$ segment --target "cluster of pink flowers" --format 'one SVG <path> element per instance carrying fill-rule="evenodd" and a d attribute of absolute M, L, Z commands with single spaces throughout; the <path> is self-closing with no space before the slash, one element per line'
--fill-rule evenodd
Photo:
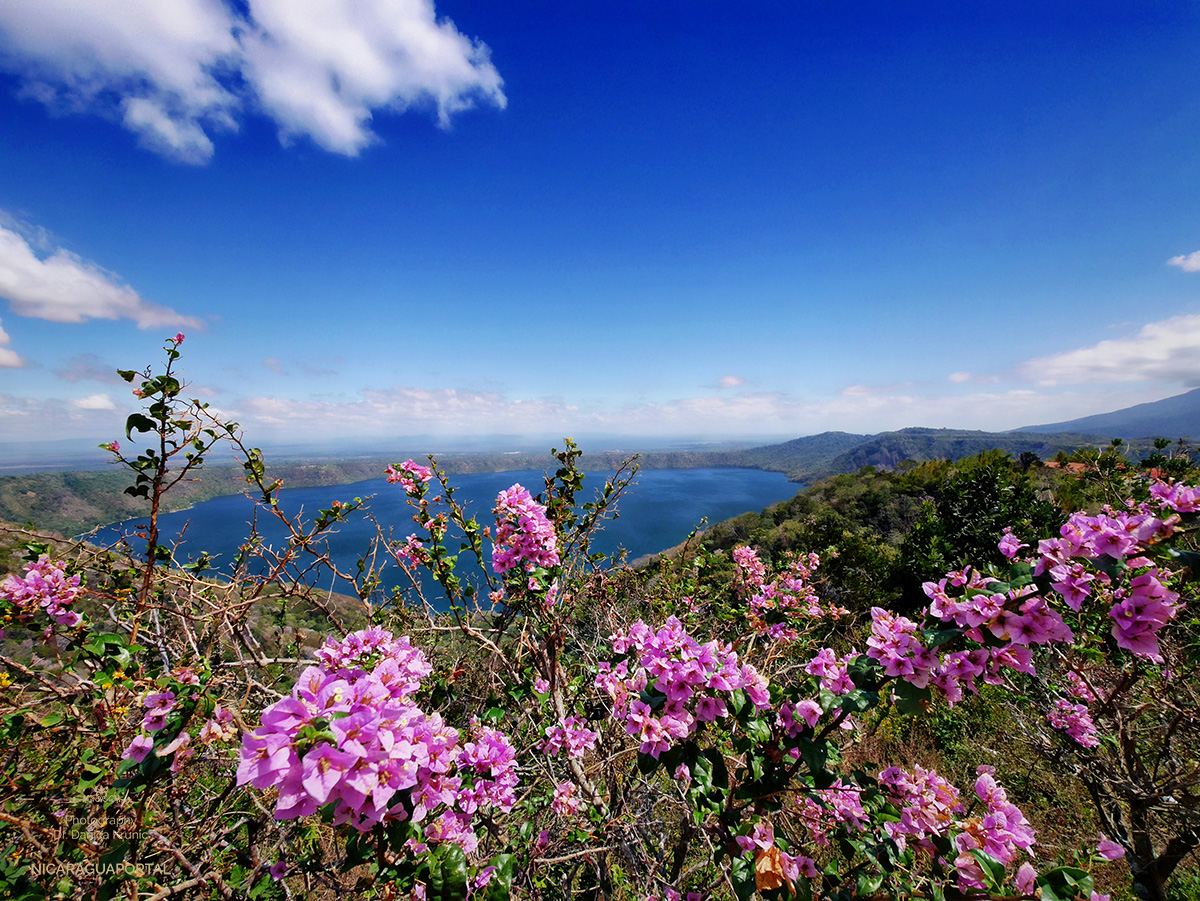
<path fill-rule="evenodd" d="M 167 718 L 176 705 L 177 701 L 175 693 L 169 690 L 149 695 L 143 700 L 143 705 L 147 708 L 143 720 L 143 729 L 149 732 L 158 731 L 165 728 Z"/>
<path fill-rule="evenodd" d="M 1052 726 L 1066 732 L 1076 743 L 1085 748 L 1093 748 L 1099 745 L 1097 729 L 1085 703 L 1073 704 L 1062 698 L 1055 700 L 1054 706 L 1046 716 Z"/>
<path fill-rule="evenodd" d="M 560 563 L 554 526 L 546 516 L 546 508 L 537 503 L 523 486 L 515 484 L 498 495 L 494 511 L 497 517 L 497 528 L 493 548 L 493 568 L 497 574 L 502 574 L 521 564 L 528 572 L 537 567 L 553 567 Z"/>
<path fill-rule="evenodd" d="M 572 782 L 564 782 L 556 785 L 551 805 L 553 811 L 563 817 L 571 817 L 577 812 L 582 803 L 582 799 L 575 796 L 577 786 Z"/>
<path fill-rule="evenodd" d="M 884 823 L 885 830 L 903 851 L 910 840 L 932 854 L 935 849 L 930 839 L 943 834 L 954 821 L 956 815 L 964 812 L 958 790 L 934 771 L 918 766 L 910 773 L 898 767 L 887 768 L 879 775 L 879 782 L 887 788 L 900 812 L 900 821 Z"/>
<path fill-rule="evenodd" d="M 801 734 L 806 726 L 810 729 L 814 727 L 823 713 L 822 707 L 816 700 L 808 699 L 794 704 L 786 700 L 781 703 L 776 723 L 786 735 L 793 738 Z"/>
<path fill-rule="evenodd" d="M 961 888 L 984 889 L 984 875 L 977 859 L 969 852 L 973 849 L 982 850 L 1006 865 L 1014 863 L 1020 851 L 1029 849 L 1035 842 L 1034 831 L 1019 809 L 1008 800 L 1006 792 L 994 778 L 994 767 L 980 766 L 977 770 L 978 777 L 975 783 L 976 796 L 985 804 L 987 811 L 983 816 L 972 817 L 955 825 L 960 830 L 955 839 L 956 850 L 960 853 L 954 862 Z"/>
<path fill-rule="evenodd" d="M 930 599 L 929 613 L 962 629 L 965 637 L 981 644 L 990 636 L 1009 643 L 1004 646 L 953 652 L 942 656 L 924 646 L 917 623 L 874 607 L 868 655 L 880 662 L 887 675 L 903 679 L 919 687 L 932 685 L 944 691 L 951 704 L 962 698 L 964 689 L 974 691 L 974 680 L 999 681 L 1001 667 L 1033 673 L 1030 646 L 1073 641 L 1074 635 L 1058 613 L 1031 586 L 995 592 L 991 587 L 1000 581 L 967 569 L 923 586 Z M 1060 531 L 1061 537 L 1039 541 L 1033 573 L 1050 575 L 1054 592 L 1076 613 L 1098 584 L 1111 594 L 1112 633 L 1119 647 L 1151 660 L 1160 661 L 1157 633 L 1178 613 L 1178 594 L 1167 589 L 1159 569 L 1142 554 L 1151 543 L 1170 536 L 1179 520 L 1177 512 L 1160 519 L 1148 504 L 1121 511 L 1108 508 L 1096 516 L 1074 513 Z M 1200 490 L 1157 484 L 1151 489 L 1157 501 L 1175 511 L 1190 512 L 1200 505 Z M 1123 561 L 1128 568 L 1127 582 L 1115 584 L 1109 574 L 1091 565 L 1104 556 Z M 1060 709 L 1054 713 L 1062 722 L 1073 721 L 1072 734 L 1080 738 L 1091 735 L 1079 717 Z M 1023 546 L 1009 530 L 1001 540 L 1001 550 L 1011 560 Z"/>
<path fill-rule="evenodd" d="M 807 674 L 817 676 L 821 688 L 835 695 L 842 695 L 854 690 L 855 686 L 848 672 L 848 664 L 858 656 L 858 652 L 852 649 L 847 655 L 839 658 L 831 648 L 822 648 L 805 666 L 804 670 Z"/>
<path fill-rule="evenodd" d="M 737 835 L 733 837 L 742 852 L 742 857 L 752 853 L 757 857 L 774 849 L 776 840 L 773 827 L 769 821 L 762 820 L 754 824 L 750 835 Z M 793 883 L 802 875 L 813 879 L 820 874 L 814 859 L 803 855 L 792 855 L 787 852 L 780 850 L 772 853 L 777 853 L 783 876 L 788 883 Z"/>
<path fill-rule="evenodd" d="M 982 629 L 986 629 L 995 637 L 1022 647 L 1074 640 L 1074 636 L 1061 617 L 1044 599 L 1033 593 L 1033 586 L 1005 592 L 994 592 L 989 588 L 999 580 L 982 576 L 969 568 L 952 574 L 936 583 L 925 583 L 923 589 L 931 601 L 929 611 L 943 621 L 950 621 L 967 632 L 968 637 L 980 642 L 983 638 Z M 948 592 L 951 586 L 965 589 L 962 597 L 954 597 Z"/>
<path fill-rule="evenodd" d="M 1061 538 L 1039 541 L 1035 573 L 1050 572 L 1054 589 L 1073 610 L 1079 611 L 1096 584 L 1111 588 L 1113 603 L 1109 612 L 1113 635 L 1119 647 L 1155 661 L 1160 660 L 1157 632 L 1178 613 L 1178 595 L 1165 587 L 1159 569 L 1142 554 L 1150 545 L 1171 536 L 1180 520 L 1179 513 L 1194 513 L 1200 506 L 1200 489 L 1157 482 L 1149 489 L 1155 504 L 1131 505 L 1127 511 L 1107 507 L 1098 515 L 1073 514 L 1061 530 Z M 1132 574 L 1127 585 L 1114 585 L 1108 573 L 1093 570 L 1086 564 L 1104 555 L 1124 562 Z"/>
<path fill-rule="evenodd" d="M 31 622 L 36 612 L 42 610 L 53 622 L 47 629 L 47 633 L 53 631 L 54 625 L 72 628 L 82 623 L 82 617 L 78 612 L 67 609 L 83 592 L 80 575 L 76 574 L 69 576 L 65 574 L 65 561 L 51 561 L 48 555 L 42 554 L 37 561 L 27 564 L 23 578 L 9 573 L 0 584 L 0 601 L 6 602 L 14 619 L 26 623 Z"/>
<path fill-rule="evenodd" d="M 416 463 L 410 459 L 405 461 L 397 468 L 389 465 L 386 469 L 388 484 L 399 484 L 409 495 L 418 496 L 423 492 L 423 486 L 432 479 L 433 473 L 431 468 Z"/>
<path fill-rule="evenodd" d="M 202 743 L 207 745 L 214 741 L 229 741 L 237 736 L 238 729 L 233 723 L 232 712 L 218 703 L 213 710 L 213 715 L 200 730 L 199 738 Z"/>
<path fill-rule="evenodd" d="M 446 725 L 438 714 L 426 714 L 409 700 L 431 669 L 423 654 L 404 639 L 375 627 L 348 635 L 341 642 L 330 640 L 316 653 L 321 664 L 304 670 L 290 696 L 264 709 L 261 728 L 244 735 L 236 781 L 262 789 L 279 787 L 276 818 L 289 819 L 310 815 L 326 804 L 335 804 L 334 823 L 347 823 L 364 833 L 381 821 L 424 823 L 423 841 L 410 840 L 415 851 L 424 850 L 424 842 L 452 842 L 471 854 L 477 842 L 472 826 L 473 815 L 482 808 L 512 809 L 517 778 L 514 749 L 502 732 L 477 725 L 469 741 L 460 744 L 458 731 Z"/>
<path fill-rule="evenodd" d="M 1005 527 L 998 545 L 998 549 L 1005 558 L 1010 560 L 1016 557 L 1020 550 L 1029 546 L 1021 541 L 1014 533 L 1011 527 Z"/>
<path fill-rule="evenodd" d="M 1115 602 L 1109 612 L 1109 617 L 1113 620 L 1112 633 L 1118 645 L 1140 656 L 1157 661 L 1161 660 L 1157 636 L 1162 627 L 1177 615 L 1179 595 L 1167 589 L 1160 580 L 1157 568 L 1152 567 L 1132 579 L 1128 588 L 1117 589 L 1113 594 Z"/>
<path fill-rule="evenodd" d="M 732 552 L 732 557 L 737 568 L 736 571 L 746 587 L 752 591 L 761 591 L 765 584 L 766 570 L 765 564 L 759 558 L 756 550 L 747 546 L 736 546 Z"/>
<path fill-rule="evenodd" d="M 834 605 L 824 605 L 810 583 L 812 576 L 819 564 L 819 556 L 814 553 L 791 556 L 786 569 L 774 581 L 766 582 L 766 568 L 753 548 L 739 546 L 734 549 L 732 554 L 736 567 L 737 577 L 749 599 L 751 627 L 760 633 L 782 641 L 795 641 L 799 636 L 798 626 L 809 620 L 828 617 L 837 618 L 850 613 L 847 609 Z"/>
<path fill-rule="evenodd" d="M 1005 791 L 996 781 L 992 767 L 978 767 L 975 793 L 987 808 L 983 814 L 964 818 L 966 811 L 956 788 L 933 771 L 917 766 L 912 772 L 896 767 L 885 769 L 878 780 L 900 813 L 900 820 L 884 822 L 883 828 L 903 852 L 911 844 L 925 852 L 933 859 L 938 852 L 934 839 L 953 835 L 958 856 L 954 861 L 960 888 L 983 888 L 982 872 L 970 849 L 983 850 L 1006 865 L 1014 862 L 1019 851 L 1029 849 L 1034 842 L 1034 832 L 1020 810 L 1008 801 Z M 864 831 L 871 826 L 870 817 L 863 805 L 861 789 L 839 779 L 831 787 L 801 795 L 795 802 L 798 819 L 804 825 L 812 845 L 827 846 L 838 829 L 851 833 Z"/>
<path fill-rule="evenodd" d="M 1200 511 L 1200 487 L 1187 486 L 1180 483 L 1170 483 L 1159 481 L 1153 484 L 1150 489 L 1151 496 L 1163 507 L 1179 513 L 1191 513 Z"/>
<path fill-rule="evenodd" d="M 414 534 L 409 534 L 403 543 L 395 544 L 392 549 L 393 555 L 402 563 L 415 566 L 425 564 L 429 559 L 428 553 L 418 537 Z"/>
<path fill-rule="evenodd" d="M 955 651 L 940 655 L 934 650 L 925 647 L 920 636 L 920 627 L 913 621 L 880 608 L 872 608 L 872 632 L 868 642 L 867 656 L 878 661 L 887 675 L 900 678 L 919 688 L 931 686 L 942 691 L 951 706 L 961 700 L 965 691 L 975 692 L 977 678 L 989 684 L 1002 684 L 1005 669 L 1032 674 L 1034 670 L 1031 650 L 1014 642 L 1004 646 Z M 980 640 L 984 637 L 976 630 L 968 629 L 966 635 Z M 927 593 L 935 583 L 926 583 Z"/>
<path fill-rule="evenodd" d="M 568 757 L 581 758 L 594 747 L 598 739 L 598 733 L 585 728 L 586 720 L 578 715 L 564 718 L 559 724 L 545 728 L 545 739 L 541 746 L 543 752 L 550 756 L 558 756 L 565 751 Z"/>
<path fill-rule="evenodd" d="M 1096 695 L 1084 679 L 1079 674 L 1074 671 L 1068 671 L 1066 677 L 1071 695 L 1087 703 L 1096 700 Z"/>
<path fill-rule="evenodd" d="M 818 846 L 829 845 L 829 836 L 841 826 L 852 832 L 864 830 L 870 821 L 861 801 L 861 790 L 852 784 L 848 784 L 839 777 L 829 788 L 814 791 L 811 795 L 800 795 L 796 801 L 796 810 L 800 820 L 808 830 L 811 841 Z"/>
<path fill-rule="evenodd" d="M 142 724 L 142 730 L 123 751 L 122 758 L 140 763 L 154 749 L 155 739 L 150 733 L 158 732 L 166 728 L 168 718 L 178 705 L 178 697 L 170 689 L 147 695 L 142 702 L 145 709 Z M 191 747 L 191 734 L 186 731 L 180 731 L 175 738 L 155 751 L 157 757 L 174 756 L 170 768 L 172 773 L 178 773 L 187 759 L 195 755 L 195 749 Z M 207 723 L 201 733 L 201 741 L 206 745 L 215 738 L 236 737 L 236 729 L 231 725 L 232 715 L 218 705 L 214 711 L 214 719 Z"/>
<path fill-rule="evenodd" d="M 657 633 L 641 621 L 634 623 L 627 632 L 612 637 L 612 647 L 616 654 L 631 653 L 631 657 L 616 664 L 602 663 L 595 683 L 613 700 L 613 715 L 625 721 L 627 733 L 640 739 L 640 751 L 656 758 L 675 744 L 694 734 L 702 723 L 715 721 L 728 715 L 727 696 L 740 689 L 759 711 L 768 709 L 771 704 L 767 681 L 752 665 L 740 663 L 737 654 L 728 646 L 712 641 L 702 645 L 689 635 L 677 618 L 671 616 Z M 657 712 L 639 697 L 648 688 L 665 699 Z"/>

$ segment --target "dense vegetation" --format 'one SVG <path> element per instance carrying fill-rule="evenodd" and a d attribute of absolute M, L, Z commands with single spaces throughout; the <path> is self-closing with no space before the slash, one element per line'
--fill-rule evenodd
<path fill-rule="evenodd" d="M 128 423 L 152 448 L 131 456 L 109 445 L 131 493 L 150 507 L 144 559 L 8 532 L 8 558 L 24 557 L 0 586 L 0 895 L 24 898 L 165 898 L 610 899 L 1057 899 L 1194 897 L 1200 817 L 1198 627 L 1190 612 L 1200 498 L 1191 457 L 1164 442 L 1143 460 L 1116 446 L 1045 467 L 1028 452 L 1017 461 L 1000 451 L 836 476 L 761 514 L 733 519 L 642 571 L 613 566 L 590 550 L 591 535 L 628 486 L 625 469 L 592 492 L 569 441 L 536 496 L 518 484 L 500 494 L 487 527 L 461 512 L 445 471 L 409 460 L 387 469 L 388 481 L 410 501 L 415 532 L 400 542 L 383 535 L 351 571 L 338 570 L 323 541 L 346 518 L 365 514 L 359 501 L 337 502 L 304 520 L 279 508 L 279 482 L 235 427 L 180 399 L 178 335 L 164 371 L 124 372 L 146 404 Z M 250 538 L 231 579 L 206 579 L 203 560 L 177 568 L 154 525 L 167 497 L 200 471 L 218 443 L 237 449 L 247 487 L 292 536 L 272 549 Z M 409 606 L 380 591 L 383 566 L 412 574 Z M 442 597 L 423 596 L 418 569 L 434 575 Z"/>

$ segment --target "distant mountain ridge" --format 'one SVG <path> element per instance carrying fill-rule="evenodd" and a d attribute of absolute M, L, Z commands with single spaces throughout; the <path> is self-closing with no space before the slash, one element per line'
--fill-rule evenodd
<path fill-rule="evenodd" d="M 1020 427 L 1013 432 L 1069 432 L 1127 439 L 1161 437 L 1173 439 L 1182 438 L 1200 438 L 1200 387 L 1183 394 L 1110 412 L 1058 423 Z"/>
<path fill-rule="evenodd" d="M 792 482 L 806 482 L 871 466 L 890 470 L 905 460 L 959 459 L 995 448 L 1016 457 L 1030 452 L 1044 459 L 1085 447 L 1105 447 L 1110 437 L 1200 436 L 1200 393 L 1199 389 L 1162 401 L 1064 423 L 997 432 L 914 427 L 872 435 L 830 431 L 770 445 L 722 450 L 695 449 L 647 452 L 638 457 L 643 468 L 747 467 L 784 473 Z M 143 503 L 122 493 L 130 478 L 122 469 L 110 467 L 94 472 L 48 472 L 0 477 L 0 519 L 75 534 L 103 523 L 141 514 Z M 351 458 L 267 460 L 271 478 L 281 478 L 290 487 L 341 484 L 380 477 L 385 462 L 402 459 L 404 455 L 384 454 Z M 547 454 L 483 452 L 441 454 L 439 461 L 450 472 L 462 473 L 546 468 L 550 463 Z M 203 471 L 200 481 L 183 484 L 168 497 L 167 509 L 176 509 L 218 495 L 241 492 L 245 486 L 242 467 L 216 466 Z M 584 449 L 583 466 L 590 471 L 614 470 L 630 455 L 625 451 Z"/>
<path fill-rule="evenodd" d="M 1019 434 L 965 430 L 913 427 L 874 435 L 856 435 L 840 432 L 828 432 L 779 444 L 727 453 L 735 462 L 709 465 L 741 465 L 785 472 L 792 481 L 809 481 L 831 475 L 856 471 L 867 465 L 890 469 L 905 460 L 947 459 L 954 461 L 996 448 L 1016 458 L 1027 451 L 1043 458 L 1089 446 L 1103 446 L 1107 441 L 1098 441 L 1095 435 L 1067 432 Z"/>

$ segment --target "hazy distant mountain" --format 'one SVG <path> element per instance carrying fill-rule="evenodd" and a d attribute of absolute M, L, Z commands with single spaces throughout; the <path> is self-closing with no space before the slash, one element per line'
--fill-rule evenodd
<path fill-rule="evenodd" d="M 1060 423 L 1022 427 L 1014 432 L 1068 432 L 1130 439 L 1151 437 L 1180 438 L 1200 438 L 1200 387 L 1183 394 L 1107 413 L 1094 415 Z"/>
<path fill-rule="evenodd" d="M 853 472 L 866 465 L 890 469 L 905 459 L 919 461 L 941 459 L 954 461 L 992 449 L 1004 451 L 1015 459 L 1023 453 L 1033 453 L 1043 459 L 1054 456 L 1060 450 L 1068 451 L 1098 443 L 1093 436 L 1056 430 L 1052 433 L 999 433 L 969 430 L 920 428 L 908 428 L 897 431 L 882 433 L 836 457 L 829 464 L 830 472 Z"/>
<path fill-rule="evenodd" d="M 818 434 L 795 439 L 779 444 L 756 447 L 731 453 L 740 465 L 750 466 L 768 470 L 785 472 L 792 481 L 805 480 L 825 471 L 833 460 L 847 451 L 872 439 L 872 435 L 863 435 L 834 431 L 829 431 Z"/>
<path fill-rule="evenodd" d="M 837 473 L 854 472 L 866 465 L 891 469 L 904 460 L 924 460 L 947 459 L 953 461 L 991 449 L 1000 449 L 1015 458 L 1028 451 L 1046 459 L 1061 450 L 1069 452 L 1083 446 L 1103 446 L 1107 441 L 1098 442 L 1094 436 L 1079 433 L 1021 434 L 917 427 L 871 435 L 857 435 L 840 432 L 827 432 L 778 444 L 717 455 L 694 461 L 686 465 L 724 465 L 749 466 L 785 472 L 792 481 L 809 481 Z"/>

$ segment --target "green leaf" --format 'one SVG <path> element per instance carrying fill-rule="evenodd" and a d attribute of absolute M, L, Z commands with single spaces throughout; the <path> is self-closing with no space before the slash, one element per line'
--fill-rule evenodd
<path fill-rule="evenodd" d="M 931 650 L 939 647 L 951 641 L 961 635 L 961 629 L 950 628 L 952 629 L 932 630 L 925 630 L 924 634 L 926 638 L 926 647 Z"/>
<path fill-rule="evenodd" d="M 1000 892 L 1004 881 L 1005 869 L 1003 864 L 993 856 L 979 849 L 970 849 L 969 853 L 979 862 L 988 886 L 993 891 Z"/>
<path fill-rule="evenodd" d="M 1114 581 L 1118 579 L 1124 571 L 1128 568 L 1123 559 L 1116 559 L 1107 555 L 1101 555 L 1091 560 L 1094 566 L 1106 574 Z"/>
<path fill-rule="evenodd" d="M 747 723 L 746 730 L 748 737 L 758 744 L 765 744 L 771 740 L 771 727 L 767 722 L 760 718 L 754 718 Z"/>
<path fill-rule="evenodd" d="M 434 855 L 440 858 L 441 891 L 440 895 L 430 895 L 430 901 L 436 897 L 438 901 L 465 901 L 468 893 L 468 876 L 466 856 L 462 848 L 453 844 L 442 845 Z"/>
<path fill-rule="evenodd" d="M 883 872 L 869 873 L 864 872 L 859 874 L 857 881 L 857 891 L 859 895 L 866 896 L 872 895 L 880 888 L 885 878 Z"/>
<path fill-rule="evenodd" d="M 659 764 L 658 759 L 648 754 L 639 752 L 637 760 L 638 769 L 644 775 L 650 775 L 658 768 Z"/>
<path fill-rule="evenodd" d="M 484 901 L 509 901 L 515 872 L 515 856 L 511 854 L 499 854 L 491 859 L 490 865 L 497 867 L 486 887 L 484 895 Z"/>
<path fill-rule="evenodd" d="M 876 706 L 880 700 L 877 692 L 855 689 L 844 696 L 839 705 L 839 709 L 855 712 L 863 712 Z"/>
<path fill-rule="evenodd" d="M 1037 883 L 1041 890 L 1042 901 L 1072 901 L 1089 898 L 1093 889 L 1093 880 L 1090 874 L 1083 870 L 1075 867 L 1063 866 L 1045 872 L 1038 877 Z"/>
<path fill-rule="evenodd" d="M 44 728 L 52 727 L 61 724 L 64 720 L 62 713 L 51 713 L 42 718 L 39 722 L 39 725 Z"/>
<path fill-rule="evenodd" d="M 144 432 L 153 432 L 156 428 L 156 423 L 146 416 L 140 413 L 133 413 L 127 418 L 126 427 L 126 432 L 127 438 L 131 438 L 133 431 Z"/>
<path fill-rule="evenodd" d="M 878 687 L 882 673 L 882 669 L 876 661 L 863 653 L 848 664 L 848 673 L 857 688 L 868 690 L 874 690 Z"/>
<path fill-rule="evenodd" d="M 1186 551 L 1173 547 L 1168 547 L 1166 550 L 1167 555 L 1174 561 L 1186 567 L 1188 571 L 1186 578 L 1189 581 L 1200 581 L 1200 553 L 1192 551 Z"/>
<path fill-rule="evenodd" d="M 739 688 L 729 694 L 728 707 L 734 715 L 740 714 L 747 704 L 748 700 L 743 689 Z"/>
<path fill-rule="evenodd" d="M 929 701 L 933 695 L 928 687 L 918 688 L 910 683 L 903 681 L 898 681 L 893 688 L 893 700 L 898 711 L 902 714 L 911 714 L 919 711 L 923 702 Z"/>
<path fill-rule="evenodd" d="M 118 369 L 116 371 L 119 376 L 128 383 L 133 381 L 139 374 L 133 370 L 124 370 Z"/>
<path fill-rule="evenodd" d="M 1012 587 L 1016 589 L 1022 588 L 1033 583 L 1035 579 L 1032 564 L 1026 563 L 1017 563 L 1010 567 L 1009 574 L 1009 582 Z"/>
<path fill-rule="evenodd" d="M 836 780 L 836 776 L 828 771 L 828 767 L 831 761 L 830 744 L 827 740 L 815 741 L 801 738 L 796 745 L 818 788 L 828 788 Z"/>
<path fill-rule="evenodd" d="M 733 858 L 730 875 L 735 895 L 739 901 L 749 901 L 756 892 L 756 884 L 753 861 L 751 856 Z"/>

